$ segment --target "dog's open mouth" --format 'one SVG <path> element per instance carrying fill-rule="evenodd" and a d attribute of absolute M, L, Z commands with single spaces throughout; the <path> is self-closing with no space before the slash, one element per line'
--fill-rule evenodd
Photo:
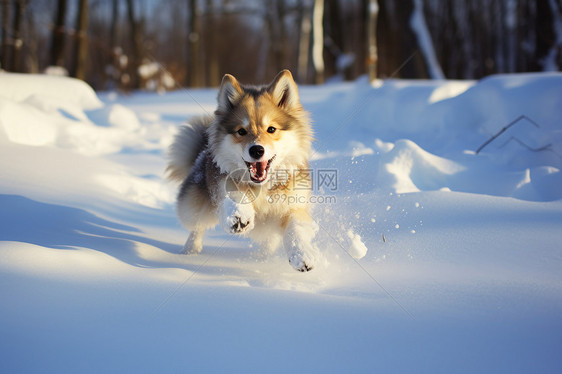
<path fill-rule="evenodd" d="M 251 180 L 256 183 L 260 183 L 264 182 L 267 178 L 268 171 L 271 164 L 275 157 L 274 155 L 272 158 L 267 161 L 253 162 L 249 162 L 245 161 L 249 171 Z"/>

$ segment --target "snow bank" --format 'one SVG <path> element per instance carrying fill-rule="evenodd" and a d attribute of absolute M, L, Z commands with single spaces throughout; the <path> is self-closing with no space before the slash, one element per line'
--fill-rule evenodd
<path fill-rule="evenodd" d="M 84 82 L 76 79 L 39 75 L 32 75 L 5 73 L 0 73 L 0 110 L 2 114 L 0 118 L 0 132 L 4 133 L 8 140 L 20 144 L 39 146 L 56 143 L 61 133 L 72 121 L 66 120 L 71 118 L 78 121 L 86 120 L 85 110 L 89 110 L 101 107 L 102 103 L 91 88 Z"/>
<path fill-rule="evenodd" d="M 160 207 L 173 201 L 173 191 L 152 176 L 125 170 L 114 164 L 93 157 L 103 155 L 116 155 L 135 149 L 142 153 L 162 148 L 162 143 L 173 136 L 175 125 L 150 122 L 142 125 L 133 111 L 117 103 L 105 107 L 90 87 L 83 82 L 72 78 L 62 77 L 1 73 L 0 78 L 0 142 L 4 151 L 2 162 L 3 175 L 13 185 L 35 179 L 29 177 L 41 169 L 40 177 L 36 182 L 50 195 L 50 189 L 62 195 L 65 188 L 72 188 L 81 196 L 78 200 L 99 194 L 100 187 L 106 196 L 116 193 L 125 200 L 151 207 Z M 31 150 L 25 146 L 38 147 Z"/>
<path fill-rule="evenodd" d="M 391 187 L 394 192 L 399 193 L 417 192 L 424 190 L 438 190 L 447 187 L 447 176 L 456 174 L 464 170 L 465 168 L 454 162 L 434 155 L 422 149 L 414 143 L 408 140 L 400 140 L 396 142 L 391 150 L 381 156 L 378 179 L 380 181 L 379 186 L 386 184 Z"/>
<path fill-rule="evenodd" d="M 35 102 L 46 104 L 53 104 L 60 105 L 61 109 L 66 106 L 84 110 L 89 110 L 98 108 L 103 105 L 91 87 L 81 80 L 71 78 L 46 75 L 39 75 L 19 74 L 0 72 L 0 97 L 17 102 L 23 102 L 29 99 L 35 98 Z"/>
<path fill-rule="evenodd" d="M 63 149 L 67 149 L 90 156 L 119 153 L 127 149 L 136 149 L 149 150 L 160 149 L 174 135 L 174 126 L 163 126 L 159 123 L 148 122 L 142 126 L 136 114 L 131 110 L 117 103 L 112 105 L 104 106 L 90 87 L 82 81 L 65 77 L 3 73 L 0 76 L 0 131 L 8 141 L 19 144 L 34 146 L 50 146 Z"/>
<path fill-rule="evenodd" d="M 18 103 L 11 100 L 0 98 L 0 112 L 2 115 L 0 118 L 0 134 L 3 133 L 6 140 L 16 143 L 37 146 L 49 144 L 53 144 L 57 138 L 57 127 L 51 123 L 43 121 L 45 116 L 42 111 L 31 105 L 23 103 Z"/>
<path fill-rule="evenodd" d="M 326 160 L 342 154 L 330 152 L 333 147 L 349 147 L 352 159 L 360 154 L 366 155 L 372 175 L 351 176 L 377 189 L 397 193 L 447 189 L 454 191 L 480 193 L 540 201 L 550 201 L 562 198 L 562 191 L 555 184 L 562 166 L 562 132 L 558 116 L 562 107 L 562 74 L 521 74 L 489 77 L 479 82 L 387 81 L 372 88 L 367 82 L 358 81 L 353 89 L 335 88 L 329 101 L 330 109 L 322 103 L 309 102 L 315 112 L 316 130 L 330 141 L 314 145 L 322 165 L 333 165 L 346 171 L 347 167 L 339 160 L 331 164 Z M 515 123 L 476 154 L 476 150 L 515 120 Z M 544 170 L 549 170 L 546 178 L 554 184 L 543 186 Z M 359 147 L 356 142 L 346 140 L 350 137 L 362 140 Z"/>

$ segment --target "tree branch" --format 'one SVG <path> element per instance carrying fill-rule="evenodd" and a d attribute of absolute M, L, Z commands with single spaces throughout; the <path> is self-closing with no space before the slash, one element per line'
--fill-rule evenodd
<path fill-rule="evenodd" d="M 475 153 L 477 154 L 484 148 L 502 134 L 511 127 L 523 119 L 527 120 L 536 127 L 539 128 L 541 127 L 534 121 L 525 115 L 522 115 L 517 118 L 504 127 L 498 132 L 489 139 L 477 149 Z"/>

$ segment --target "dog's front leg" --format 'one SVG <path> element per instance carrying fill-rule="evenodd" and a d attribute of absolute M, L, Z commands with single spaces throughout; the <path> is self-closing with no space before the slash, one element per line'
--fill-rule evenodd
<path fill-rule="evenodd" d="M 181 253 L 186 254 L 197 254 L 201 253 L 203 244 L 202 243 L 205 230 L 200 228 L 196 228 L 191 231 L 189 236 L 187 240 L 184 245 L 183 249 Z"/>
<path fill-rule="evenodd" d="M 286 226 L 283 240 L 284 246 L 288 256 L 289 262 L 297 271 L 304 272 L 312 270 L 315 265 L 319 255 L 317 248 L 311 243 L 318 229 L 316 224 L 310 218 L 304 219 L 292 218 L 287 224 Z"/>
<path fill-rule="evenodd" d="M 254 225 L 254 221 L 255 211 L 251 203 L 238 203 L 229 197 L 225 197 L 223 201 L 220 203 L 219 212 L 219 219 L 221 224 L 226 231 L 233 234 L 243 234 L 253 229 Z"/>

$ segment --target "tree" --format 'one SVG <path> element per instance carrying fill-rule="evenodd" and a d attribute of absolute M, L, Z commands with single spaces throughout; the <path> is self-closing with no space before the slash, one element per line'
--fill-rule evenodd
<path fill-rule="evenodd" d="M 12 63 L 11 70 L 18 72 L 22 71 L 22 50 L 24 41 L 22 35 L 22 27 L 25 9 L 27 4 L 27 0 L 16 0 L 15 5 L 14 24 L 13 31 L 14 35 L 14 39 L 12 57 Z"/>
<path fill-rule="evenodd" d="M 427 26 L 423 9 L 423 0 L 413 0 L 414 6 L 412 9 L 412 14 L 410 20 L 410 25 L 416 36 L 417 42 L 425 61 L 429 75 L 433 79 L 445 79 L 439 62 L 436 57 L 432 39 Z"/>
<path fill-rule="evenodd" d="M 189 86 L 216 86 L 222 73 L 231 73 L 246 82 L 265 82 L 281 68 L 290 68 L 300 83 L 320 83 L 335 74 L 350 80 L 367 73 L 370 77 L 423 78 L 440 77 L 439 66 L 447 77 L 453 79 L 478 79 L 489 74 L 509 72 L 559 70 L 562 66 L 562 0 L 322 0 L 270 0 L 261 2 L 242 0 L 91 0 L 0 0 L 0 24 L 1 30 L 0 65 L 5 70 L 40 71 L 51 65 L 68 67 L 72 75 L 81 77 L 97 89 L 117 87 L 107 84 L 110 76 L 124 89 L 134 89 L 144 85 L 139 73 L 148 74 L 146 56 L 168 71 L 160 79 L 184 82 Z M 66 28 L 69 15 L 76 31 Z M 53 18 L 45 21 L 46 12 Z"/>
<path fill-rule="evenodd" d="M 67 0 L 58 0 L 57 5 L 54 28 L 52 34 L 51 50 L 50 65 L 64 67 L 65 49 L 65 25 L 67 10 Z"/>
<path fill-rule="evenodd" d="M 540 69 L 546 71 L 557 71 L 559 68 L 557 58 L 562 47 L 562 4 L 557 4 L 555 0 L 539 0 L 536 4 L 537 18 L 543 20 L 537 25 L 536 40 L 536 52 L 535 57 Z"/>
<path fill-rule="evenodd" d="M 121 66 L 119 59 L 121 51 L 122 54 L 122 48 L 119 47 L 118 36 L 119 9 L 118 4 L 118 0 L 112 0 L 110 28 L 109 41 L 109 58 L 104 61 L 105 66 L 104 73 L 105 88 L 114 88 L 119 86 L 121 78 Z"/>
<path fill-rule="evenodd" d="M 88 9 L 88 0 L 79 0 L 79 9 L 77 14 L 75 48 L 74 59 L 74 63 L 72 75 L 77 78 L 84 80 L 85 78 L 85 68 L 87 56 L 87 48 L 88 44 L 87 35 Z"/>
<path fill-rule="evenodd" d="M 2 32 L 1 47 L 0 54 L 1 52 L 0 67 L 6 69 L 9 67 L 10 63 L 9 55 L 10 51 L 9 27 L 10 9 L 10 0 L 4 0 L 1 2 L 2 20 L 2 26 L 0 31 Z"/>
<path fill-rule="evenodd" d="M 263 17 L 267 33 L 266 50 L 267 55 L 265 60 L 267 65 L 266 72 L 266 76 L 272 76 L 288 66 L 287 55 L 287 31 L 285 23 L 287 12 L 286 5 L 284 0 L 272 0 L 265 8 L 263 12 Z"/>
<path fill-rule="evenodd" d="M 118 26 L 119 14 L 118 0 L 112 0 L 112 10 L 111 15 L 112 13 L 110 28 L 110 47 L 113 49 L 117 47 L 118 45 L 118 41 L 117 30 Z"/>
<path fill-rule="evenodd" d="M 301 83 L 307 83 L 309 63 L 311 31 L 312 30 L 311 19 L 309 8 L 305 5 L 303 0 L 299 0 L 298 7 L 298 12 L 299 18 L 298 24 L 300 25 L 298 41 L 299 39 L 297 58 L 298 58 L 297 65 L 297 80 Z"/>
<path fill-rule="evenodd" d="M 370 82 L 377 78 L 378 53 L 377 46 L 377 37 L 376 33 L 377 27 L 377 19 L 379 11 L 379 6 L 377 0 L 368 0 L 370 1 L 365 1 L 367 18 L 367 70 Z"/>
<path fill-rule="evenodd" d="M 325 78 L 324 75 L 324 69 L 325 69 L 323 53 L 324 53 L 324 31 L 323 26 L 324 4 L 324 0 L 315 0 L 313 10 L 313 34 L 312 57 L 315 75 L 314 83 L 319 84 L 323 83 Z"/>
<path fill-rule="evenodd" d="M 215 18 L 213 4 L 213 0 L 206 0 L 206 26 L 208 41 L 206 44 L 206 52 L 207 66 L 208 64 L 206 86 L 216 87 L 219 86 L 221 77 L 219 71 L 219 62 L 218 60 L 216 30 Z"/>
<path fill-rule="evenodd" d="M 187 85 L 190 87 L 199 87 L 203 86 L 203 74 L 200 62 L 200 53 L 201 25 L 200 18 L 198 13 L 197 0 L 188 0 L 189 12 L 189 17 L 188 48 L 188 80 Z"/>
<path fill-rule="evenodd" d="M 129 86 L 134 89 L 140 88 L 141 84 L 138 69 L 142 60 L 142 43 L 141 30 L 138 22 L 135 17 L 134 3 L 133 0 L 127 0 L 128 19 L 129 23 L 131 40 L 132 55 L 128 62 Z"/>
<path fill-rule="evenodd" d="M 277 72 L 287 67 L 287 32 L 285 24 L 286 11 L 285 2 L 284 0 L 276 0 L 276 6 L 278 25 L 277 41 L 274 45 L 274 54 L 277 66 L 276 70 Z"/>
<path fill-rule="evenodd" d="M 325 50 L 324 54 L 325 72 L 325 76 L 337 74 L 342 77 L 349 78 L 354 63 L 356 59 L 356 54 L 354 50 L 349 48 L 346 42 L 346 36 L 354 31 L 345 25 L 345 14 L 348 10 L 344 7 L 339 0 L 326 0 L 324 7 L 324 42 Z M 365 34 L 360 39 L 365 40 Z M 352 8 L 357 6 L 351 3 Z M 364 2 L 360 0 L 360 5 Z M 362 44 L 361 48 L 366 47 Z"/>

